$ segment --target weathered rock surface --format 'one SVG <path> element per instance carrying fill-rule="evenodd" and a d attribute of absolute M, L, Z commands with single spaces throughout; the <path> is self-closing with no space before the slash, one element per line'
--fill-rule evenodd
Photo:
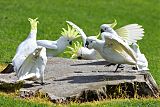
<path fill-rule="evenodd" d="M 38 81 L 37 82 L 33 82 L 25 81 L 25 83 L 21 89 L 20 90 L 25 97 L 24 93 L 33 93 L 31 94 L 38 92 L 46 93 L 52 101 L 56 102 L 57 101 L 62 102 L 67 100 L 68 101 L 81 101 L 79 102 L 88 101 L 99 100 L 105 98 L 131 97 L 142 96 L 152 96 L 157 97 L 158 95 L 158 88 L 156 83 L 151 75 L 148 71 L 139 72 L 136 70 L 131 69 L 135 66 L 128 65 L 124 65 L 124 68 L 119 68 L 117 72 L 113 72 L 115 71 L 117 65 L 115 66 L 111 65 L 113 66 L 106 67 L 107 63 L 106 61 L 100 60 L 76 60 L 60 58 L 49 58 L 47 64 L 45 71 L 45 85 L 40 85 Z M 15 82 L 17 78 L 16 79 L 15 73 L 10 73 L 8 74 L 0 74 L 0 84 L 3 84 L 4 82 L 9 83 L 13 83 Z"/>

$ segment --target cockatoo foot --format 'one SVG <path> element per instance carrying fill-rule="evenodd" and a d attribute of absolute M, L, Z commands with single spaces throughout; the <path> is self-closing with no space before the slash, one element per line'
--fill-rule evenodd
<path fill-rule="evenodd" d="M 118 68 L 120 68 L 120 65 L 122 64 L 118 64 L 115 71 L 114 72 L 114 73 L 117 72 Z"/>
<path fill-rule="evenodd" d="M 104 66 L 107 67 L 108 67 L 112 65 L 115 66 L 117 64 L 111 63 Z"/>
<path fill-rule="evenodd" d="M 136 67 L 132 67 L 133 70 L 138 70 L 138 68 Z"/>

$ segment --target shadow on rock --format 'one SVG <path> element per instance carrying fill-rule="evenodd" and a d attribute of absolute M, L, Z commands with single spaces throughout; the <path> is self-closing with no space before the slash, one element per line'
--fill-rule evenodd
<path fill-rule="evenodd" d="M 108 75 L 110 76 L 104 75 L 92 75 L 88 76 L 73 76 L 62 79 L 56 80 L 53 81 L 68 81 L 68 83 L 88 83 L 97 82 L 106 81 L 121 80 L 132 80 L 136 78 L 135 76 L 127 76 L 115 75 L 117 76 L 113 75 Z"/>

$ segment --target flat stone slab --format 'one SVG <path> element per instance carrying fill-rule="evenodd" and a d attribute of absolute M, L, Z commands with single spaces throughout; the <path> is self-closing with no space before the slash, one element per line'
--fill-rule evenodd
<path fill-rule="evenodd" d="M 49 58 L 47 64 L 45 71 L 45 85 L 40 85 L 39 82 L 40 81 L 34 82 L 25 81 L 25 83 L 21 89 L 20 90 L 20 91 L 25 92 L 30 91 L 34 93 L 38 91 L 45 93 L 49 96 L 52 101 L 56 101 L 57 99 L 70 100 L 79 100 L 90 101 L 90 96 L 86 98 L 85 96 L 87 93 L 87 96 L 94 95 L 93 97 L 98 96 L 95 98 L 91 99 L 92 100 L 98 100 L 103 98 L 107 98 L 107 90 L 112 89 L 107 87 L 110 86 L 116 86 L 120 84 L 122 84 L 121 85 L 126 83 L 132 85 L 133 83 L 133 89 L 135 83 L 141 83 L 143 84 L 145 88 L 148 87 L 148 90 L 144 90 L 144 92 L 140 92 L 140 94 L 143 93 L 148 93 L 145 95 L 156 96 L 157 96 L 158 91 L 156 82 L 155 82 L 153 78 L 148 71 L 146 71 L 138 72 L 137 70 L 133 70 L 134 65 L 124 65 L 124 68 L 119 68 L 117 72 L 114 72 L 117 66 L 118 65 L 104 66 L 108 64 L 106 61 L 102 60 L 79 60 L 60 58 L 55 58 L 57 57 L 53 58 Z M 5 81 L 8 83 L 14 83 L 17 79 L 15 73 L 11 73 L 7 74 L 0 74 L 0 83 L 4 83 L 1 81 Z"/>

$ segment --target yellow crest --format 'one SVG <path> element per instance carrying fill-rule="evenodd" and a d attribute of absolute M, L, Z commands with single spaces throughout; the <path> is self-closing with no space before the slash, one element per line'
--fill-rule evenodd
<path fill-rule="evenodd" d="M 108 25 L 112 28 L 114 28 L 117 24 L 116 18 L 112 24 L 106 24 Z"/>
<path fill-rule="evenodd" d="M 37 30 L 37 23 L 39 23 L 39 21 L 37 21 L 38 18 L 33 19 L 29 18 L 28 19 L 29 23 L 30 21 L 31 26 L 31 30 Z"/>
<path fill-rule="evenodd" d="M 67 24 L 68 28 L 68 30 L 67 30 L 63 28 L 62 27 L 63 31 L 62 30 L 61 34 L 71 40 L 75 39 L 76 38 L 80 37 L 80 36 L 76 29 L 71 27 Z"/>
<path fill-rule="evenodd" d="M 65 52 L 64 53 L 70 54 L 72 59 L 77 57 L 77 54 L 79 50 L 82 46 L 82 42 L 75 41 L 77 42 L 73 44 L 75 45 L 72 47 L 68 46 L 66 47 L 70 50 Z"/>

